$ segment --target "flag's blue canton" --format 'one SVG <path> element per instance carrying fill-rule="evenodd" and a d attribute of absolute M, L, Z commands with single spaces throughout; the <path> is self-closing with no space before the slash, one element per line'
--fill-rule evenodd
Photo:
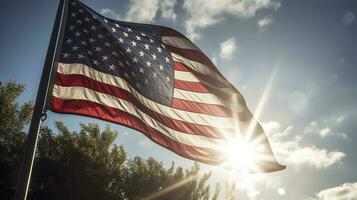
<path fill-rule="evenodd" d="M 117 76 L 124 79 L 142 95 L 156 102 L 166 105 L 171 105 L 173 93 L 174 72 L 172 63 L 172 59 L 168 51 L 161 42 L 161 27 L 131 23 L 121 22 L 105 18 L 79 2 L 73 1 L 69 8 L 66 27 L 60 59 L 60 62 L 67 63 L 82 63 L 99 71 Z"/>

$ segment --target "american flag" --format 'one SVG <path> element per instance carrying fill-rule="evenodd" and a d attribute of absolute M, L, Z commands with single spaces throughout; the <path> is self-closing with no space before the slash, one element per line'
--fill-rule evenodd
<path fill-rule="evenodd" d="M 227 154 L 224 149 L 232 139 L 248 131 L 249 124 L 254 123 L 252 138 L 259 138 L 264 149 L 262 151 L 270 158 L 261 163 L 262 171 L 275 171 L 283 168 L 275 159 L 267 138 L 262 128 L 249 111 L 243 98 L 240 94 L 221 74 L 214 65 L 200 49 L 182 34 L 168 27 L 119 21 L 107 18 L 99 14 L 79 1 L 73 1 L 69 4 L 63 41 L 59 46 L 60 55 L 55 69 L 49 107 L 51 111 L 93 117 L 129 127 L 142 133 L 156 143 L 184 157 L 205 163 L 220 165 L 227 160 Z"/>

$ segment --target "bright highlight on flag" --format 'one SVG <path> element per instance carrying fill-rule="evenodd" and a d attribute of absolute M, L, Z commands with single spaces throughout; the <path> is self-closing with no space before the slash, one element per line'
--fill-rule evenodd
<path fill-rule="evenodd" d="M 285 168 L 277 162 L 263 129 L 248 109 L 244 99 L 236 88 L 226 80 L 205 54 L 194 44 L 182 34 L 170 28 L 161 26 L 123 22 L 104 17 L 78 1 L 72 1 L 64 18 L 65 30 L 57 50 L 60 54 L 52 79 L 52 88 L 47 108 L 55 112 L 73 114 L 93 117 L 126 126 L 141 132 L 156 143 L 186 158 L 205 163 L 248 172 L 271 172 Z"/>

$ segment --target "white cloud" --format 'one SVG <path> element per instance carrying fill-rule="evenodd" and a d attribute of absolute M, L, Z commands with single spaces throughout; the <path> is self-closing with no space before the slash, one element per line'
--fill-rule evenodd
<path fill-rule="evenodd" d="M 261 31 L 265 31 L 267 28 L 268 27 L 272 24 L 273 24 L 274 20 L 270 17 L 266 17 L 268 16 L 264 17 L 258 20 L 257 24 L 259 27 Z"/>
<path fill-rule="evenodd" d="M 336 120 L 337 123 L 341 123 L 345 118 L 345 116 L 341 116 L 343 115 L 339 116 Z"/>
<path fill-rule="evenodd" d="M 278 131 L 279 131 L 280 127 L 280 124 L 278 122 L 274 121 L 270 121 L 270 122 L 263 123 L 264 131 L 269 135 L 274 133 Z"/>
<path fill-rule="evenodd" d="M 176 14 L 175 14 L 173 9 L 176 2 L 176 0 L 166 0 L 162 1 L 156 0 L 143 0 L 139 1 L 135 0 L 130 0 L 129 3 L 129 8 L 127 13 L 125 19 L 129 21 L 148 23 L 148 22 L 152 22 L 157 15 L 157 14 L 160 9 L 161 13 L 161 17 L 164 19 L 170 19 L 175 20 L 176 18 Z"/>
<path fill-rule="evenodd" d="M 345 11 L 342 21 L 344 25 L 348 25 L 354 22 L 355 20 L 355 16 L 353 12 L 349 11 L 347 11 L 346 13 Z"/>
<path fill-rule="evenodd" d="M 108 8 L 104 8 L 106 9 L 102 9 L 100 12 L 100 14 L 106 16 L 106 17 L 118 20 L 120 20 L 120 18 L 121 18 L 119 14 L 118 14 L 114 11 Z"/>
<path fill-rule="evenodd" d="M 319 133 L 321 137 L 324 137 L 331 132 L 330 128 L 322 128 L 324 129 L 320 129 Z"/>
<path fill-rule="evenodd" d="M 316 132 L 318 129 L 318 123 L 315 121 L 311 121 L 308 126 L 307 125 L 304 129 L 304 133 L 309 133 Z"/>
<path fill-rule="evenodd" d="M 336 133 L 330 128 L 332 127 L 327 127 L 321 128 L 318 122 L 316 121 L 311 121 L 303 130 L 304 133 L 307 134 L 309 133 L 314 134 L 318 134 L 322 137 L 326 137 L 327 135 L 336 136 L 346 139 L 347 137 L 348 136 L 344 133 Z M 331 121 L 332 122 L 340 123 L 344 120 L 344 116 L 340 116 L 336 119 L 328 120 L 329 123 L 326 124 L 332 125 Z"/>
<path fill-rule="evenodd" d="M 174 6 L 176 2 L 176 0 L 164 0 L 160 1 L 160 4 L 161 18 L 169 20 L 175 20 L 177 16 L 176 15 L 174 11 Z"/>
<path fill-rule="evenodd" d="M 231 58 L 231 57 L 236 49 L 236 41 L 234 37 L 231 37 L 220 44 L 220 48 L 219 57 L 224 60 Z"/>
<path fill-rule="evenodd" d="M 345 183 L 339 186 L 327 189 L 321 191 L 316 195 L 318 200 L 356 200 L 357 198 L 357 182 L 353 183 Z"/>
<path fill-rule="evenodd" d="M 206 28 L 212 25 L 216 24 L 224 19 L 227 15 L 232 16 L 238 18 L 250 18 L 255 16 L 257 11 L 264 9 L 278 9 L 280 6 L 280 1 L 274 0 L 185 0 L 183 7 L 187 12 L 189 16 L 188 20 L 185 23 L 186 32 L 191 39 L 197 39 L 201 35 L 197 32 L 201 29 Z"/>
<path fill-rule="evenodd" d="M 158 1 L 156 0 L 144 0 L 138 1 L 134 0 L 130 0 L 129 3 L 129 8 L 126 14 L 126 20 L 130 21 L 139 22 L 152 22 L 154 19 L 159 8 Z"/>
<path fill-rule="evenodd" d="M 278 191 L 278 194 L 282 196 L 286 194 L 286 192 L 285 188 L 278 188 L 277 193 Z"/>
<path fill-rule="evenodd" d="M 270 122 L 266 123 L 262 123 L 263 126 L 270 138 L 272 147 L 278 158 L 278 160 L 287 165 L 291 165 L 302 166 L 309 165 L 309 166 L 321 169 L 322 168 L 326 168 L 341 161 L 341 159 L 346 155 L 342 152 L 336 151 L 332 151 L 325 149 L 321 149 L 313 145 L 307 146 L 302 146 L 302 136 L 298 135 L 292 138 L 293 139 L 288 139 L 287 136 L 291 136 L 291 131 L 294 129 L 290 126 L 282 131 L 280 129 L 280 124 L 277 122 Z"/>
<path fill-rule="evenodd" d="M 345 155 L 344 153 L 336 151 L 329 151 L 325 149 L 320 149 L 314 146 L 304 147 L 298 146 L 300 145 L 297 141 L 295 144 L 294 142 L 292 148 L 288 148 L 288 157 L 285 159 L 287 163 L 298 165 L 304 165 L 306 164 L 312 166 L 316 168 L 326 168 L 336 163 L 342 159 Z"/>

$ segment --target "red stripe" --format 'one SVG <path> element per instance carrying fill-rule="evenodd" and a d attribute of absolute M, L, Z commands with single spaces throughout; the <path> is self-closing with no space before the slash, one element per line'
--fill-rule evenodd
<path fill-rule="evenodd" d="M 227 87 L 228 86 L 218 81 L 210 76 L 200 74 L 187 67 L 186 65 L 176 61 L 173 64 L 175 71 L 183 71 L 190 72 L 195 76 L 201 78 L 202 82 L 196 82 L 184 81 L 175 79 L 175 87 L 181 89 L 198 92 L 207 93 L 213 93 L 219 96 L 224 96 L 227 94 L 222 94 L 222 92 L 218 91 L 217 88 L 213 88 L 204 84 L 204 81 L 208 82 L 213 83 L 216 87 L 223 86 Z"/>
<path fill-rule="evenodd" d="M 173 36 L 177 37 L 186 38 L 184 35 L 177 31 L 173 29 L 169 28 L 165 28 L 162 32 L 162 36 Z"/>
<path fill-rule="evenodd" d="M 176 61 L 173 64 L 175 70 L 180 71 L 189 71 L 207 82 L 211 83 L 217 86 L 218 87 L 227 87 L 232 88 L 235 92 L 236 90 L 233 85 L 230 84 L 225 78 L 218 70 L 208 57 L 201 52 L 193 50 L 176 48 L 174 47 L 168 46 L 169 50 L 184 57 L 202 64 L 204 64 L 212 69 L 218 75 L 223 79 L 226 81 L 219 80 L 216 78 L 210 75 L 201 74 L 201 73 L 195 71 L 183 63 Z"/>
<path fill-rule="evenodd" d="M 175 78 L 174 86 L 175 88 L 192 91 L 196 92 L 209 93 L 209 91 L 202 83 L 196 82 L 184 81 L 176 79 Z M 183 64 L 175 61 L 173 65 L 176 72 L 177 71 L 189 71 L 189 69 Z"/>
<path fill-rule="evenodd" d="M 103 83 L 101 83 L 97 81 L 83 75 L 77 74 L 70 74 L 66 75 L 66 74 L 57 73 L 55 82 L 54 84 L 62 86 L 79 86 L 89 88 L 97 91 L 115 96 L 127 101 L 131 102 L 132 98 L 131 94 L 125 90 L 116 87 Z"/>
<path fill-rule="evenodd" d="M 195 71 L 190 68 L 184 64 L 177 62 L 173 62 L 174 68 L 179 68 L 188 70 L 193 75 L 198 79 L 199 79 L 201 85 L 205 88 L 211 93 L 217 96 L 226 101 L 231 101 L 232 95 L 234 93 L 239 93 L 235 87 L 229 83 L 224 83 L 219 81 L 213 77 L 211 76 L 202 74 Z M 225 88 L 225 90 L 221 90 L 220 88 Z"/>
<path fill-rule="evenodd" d="M 174 87 L 178 89 L 186 90 L 201 93 L 210 93 L 206 87 L 204 87 L 201 83 L 197 82 L 191 82 L 179 80 L 175 79 L 174 83 Z"/>
<path fill-rule="evenodd" d="M 215 66 L 206 55 L 199 51 L 190 49 L 183 49 L 167 45 L 166 46 L 169 51 L 179 55 L 188 59 L 205 65 L 209 67 L 217 73 L 219 74 L 217 69 Z"/>
<path fill-rule="evenodd" d="M 224 92 L 217 90 L 217 88 L 215 88 L 207 86 L 200 82 L 194 82 L 186 81 L 175 79 L 174 83 L 174 87 L 178 89 L 195 92 L 200 93 L 208 93 L 213 94 L 227 101 L 227 100 L 230 101 L 231 99 L 231 94 L 228 94 Z"/>
<path fill-rule="evenodd" d="M 130 114 L 114 108 L 95 103 L 89 101 L 81 100 L 65 100 L 54 97 L 52 97 L 51 102 L 52 103 L 51 108 L 52 111 L 62 113 L 67 113 L 80 115 L 97 118 L 103 120 L 123 125 L 141 132 L 154 142 L 184 157 L 206 163 L 211 164 L 217 164 L 223 162 L 218 159 L 220 158 L 219 153 L 211 149 L 195 147 L 183 144 L 176 141 L 166 136 L 154 129 L 144 124 L 141 120 Z"/>
<path fill-rule="evenodd" d="M 200 113 L 209 114 L 207 115 L 212 115 L 214 114 L 216 116 L 227 117 L 231 116 L 231 112 L 228 108 L 218 105 L 210 105 L 194 102 L 184 100 L 180 99 L 174 98 L 172 102 L 172 107 L 175 108 L 191 112 L 195 112 L 196 110 L 200 110 Z"/>
<path fill-rule="evenodd" d="M 141 103 L 134 97 L 129 92 L 117 87 L 96 81 L 92 79 L 82 75 L 67 75 L 58 73 L 56 77 L 55 84 L 63 86 L 79 86 L 88 88 L 96 91 L 114 96 L 133 103 L 138 109 L 147 114 L 152 118 L 160 122 L 166 126 L 175 130 L 186 133 L 190 134 L 201 135 L 214 138 L 223 138 L 221 132 L 222 130 L 226 133 L 234 133 L 233 129 L 219 129 L 211 126 L 200 125 L 173 119 L 151 110 Z M 202 108 L 200 107 L 192 107 L 190 111 L 193 112 L 198 112 L 198 110 L 193 111 L 193 108 Z M 205 110 L 201 110 L 203 114 L 206 114 Z M 214 114 L 216 115 L 221 113 L 213 113 L 212 111 L 212 115 Z"/>
<path fill-rule="evenodd" d="M 175 61 L 173 62 L 174 70 L 179 71 L 189 71 L 189 69 L 183 64 L 179 62 Z"/>
<path fill-rule="evenodd" d="M 222 88 L 233 87 L 230 85 L 226 85 L 228 84 L 224 83 L 209 75 L 202 74 L 198 72 L 195 71 L 189 67 L 182 63 L 178 62 L 174 62 L 173 65 L 175 70 L 178 69 L 177 71 L 188 71 L 192 73 L 194 75 L 199 78 L 201 82 L 206 82 L 211 84 L 218 88 Z"/>

